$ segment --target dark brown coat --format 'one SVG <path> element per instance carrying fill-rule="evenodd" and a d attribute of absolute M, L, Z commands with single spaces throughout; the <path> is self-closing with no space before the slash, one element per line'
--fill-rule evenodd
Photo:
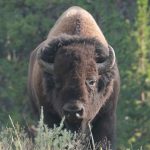
<path fill-rule="evenodd" d="M 119 74 L 116 62 L 114 50 L 107 42 L 102 32 L 91 15 L 83 9 L 75 6 L 70 8 L 66 11 L 62 15 L 51 30 L 46 40 L 39 45 L 31 54 L 29 67 L 28 86 L 29 95 L 35 109 L 39 116 L 41 105 L 44 109 L 45 121 L 51 128 L 55 124 L 59 124 L 63 116 L 65 116 L 65 127 L 73 131 L 77 131 L 80 130 L 84 132 L 88 132 L 88 124 L 91 124 L 95 142 L 100 142 L 107 138 L 113 145 L 114 141 L 116 116 L 116 109 L 120 83 Z"/>

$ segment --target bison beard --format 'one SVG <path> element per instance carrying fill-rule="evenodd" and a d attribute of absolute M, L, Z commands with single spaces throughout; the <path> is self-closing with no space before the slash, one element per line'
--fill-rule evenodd
<path fill-rule="evenodd" d="M 45 123 L 52 127 L 56 124 L 59 125 L 60 121 L 65 115 L 65 127 L 72 131 L 81 131 L 88 134 L 89 132 L 88 124 L 90 123 L 92 127 L 92 132 L 95 142 L 99 143 L 106 139 L 107 139 L 106 144 L 101 144 L 104 150 L 110 141 L 112 149 L 113 148 L 115 136 L 116 110 L 118 96 L 120 83 L 118 70 L 114 50 L 107 42 L 100 29 L 91 15 L 86 11 L 78 7 L 71 7 L 60 17 L 50 32 L 47 39 L 38 46 L 31 54 L 29 66 L 28 85 L 28 89 L 30 98 L 36 113 L 36 114 L 40 115 L 40 107 L 43 106 L 45 119 Z"/>

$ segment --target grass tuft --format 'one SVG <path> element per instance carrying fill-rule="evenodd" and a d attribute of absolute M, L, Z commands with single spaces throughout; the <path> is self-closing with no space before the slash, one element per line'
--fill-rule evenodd
<path fill-rule="evenodd" d="M 73 133 L 65 129 L 63 129 L 64 125 L 64 117 L 62 120 L 59 127 L 55 126 L 54 127 L 53 129 L 46 127 L 48 126 L 44 124 L 44 121 L 43 110 L 41 110 L 41 114 L 40 121 L 39 120 L 38 126 L 35 130 L 35 134 L 34 138 L 30 136 L 29 135 L 27 131 L 23 128 L 22 128 L 17 124 L 15 124 L 10 116 L 9 117 L 12 127 L 3 127 L 0 131 L 0 150 L 2 149 L 3 150 L 84 150 L 82 149 L 90 150 L 90 146 L 88 143 L 86 146 L 82 143 L 86 143 L 82 140 L 81 140 L 83 137 L 83 135 L 78 135 L 77 133 Z"/>
<path fill-rule="evenodd" d="M 41 111 L 41 115 L 40 120 L 38 124 L 38 126 L 35 130 L 34 138 L 30 136 L 29 135 L 27 131 L 23 128 L 20 127 L 19 124 L 15 124 L 10 116 L 9 117 L 12 127 L 3 127 L 0 131 L 0 150 L 96 150 L 101 150 L 103 149 L 99 146 L 95 146 L 94 140 L 92 140 L 93 138 L 91 133 L 91 142 L 92 144 L 89 143 L 90 139 L 85 137 L 85 135 L 80 135 L 76 133 L 73 133 L 65 129 L 63 129 L 64 125 L 64 117 L 62 120 L 59 127 L 55 126 L 54 127 L 53 129 L 47 127 L 44 123 L 43 108 Z M 109 147 L 107 150 L 111 150 Z M 129 149 L 127 150 L 133 150 L 131 149 L 133 148 Z M 142 150 L 142 148 L 139 149 Z"/>

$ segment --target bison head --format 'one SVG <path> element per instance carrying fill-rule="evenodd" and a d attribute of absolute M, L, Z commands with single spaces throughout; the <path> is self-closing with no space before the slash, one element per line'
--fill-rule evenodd
<path fill-rule="evenodd" d="M 50 40 L 46 40 L 38 49 L 38 61 L 43 71 L 43 86 L 45 95 L 47 100 L 52 105 L 54 110 L 59 116 L 61 118 L 65 115 L 65 123 L 66 127 L 74 131 L 80 130 L 86 130 L 87 124 L 95 118 L 97 114 L 105 103 L 107 99 L 110 95 L 112 91 L 112 85 L 111 70 L 114 66 L 115 62 L 115 56 L 113 48 L 110 46 L 106 47 L 94 38 L 88 38 L 77 36 L 61 35 Z"/>

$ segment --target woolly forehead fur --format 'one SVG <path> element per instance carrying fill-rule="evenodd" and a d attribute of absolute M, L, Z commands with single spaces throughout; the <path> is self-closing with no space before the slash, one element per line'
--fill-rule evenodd
<path fill-rule="evenodd" d="M 51 37 L 58 36 L 65 33 L 65 34 L 74 35 L 80 35 L 84 37 L 96 38 L 98 40 L 106 47 L 108 46 L 108 44 L 101 30 L 98 26 L 94 19 L 91 15 L 90 13 L 89 13 L 85 10 L 77 6 L 73 6 L 64 12 L 56 22 L 54 26 L 49 33 L 48 38 L 49 39 L 51 39 Z"/>

